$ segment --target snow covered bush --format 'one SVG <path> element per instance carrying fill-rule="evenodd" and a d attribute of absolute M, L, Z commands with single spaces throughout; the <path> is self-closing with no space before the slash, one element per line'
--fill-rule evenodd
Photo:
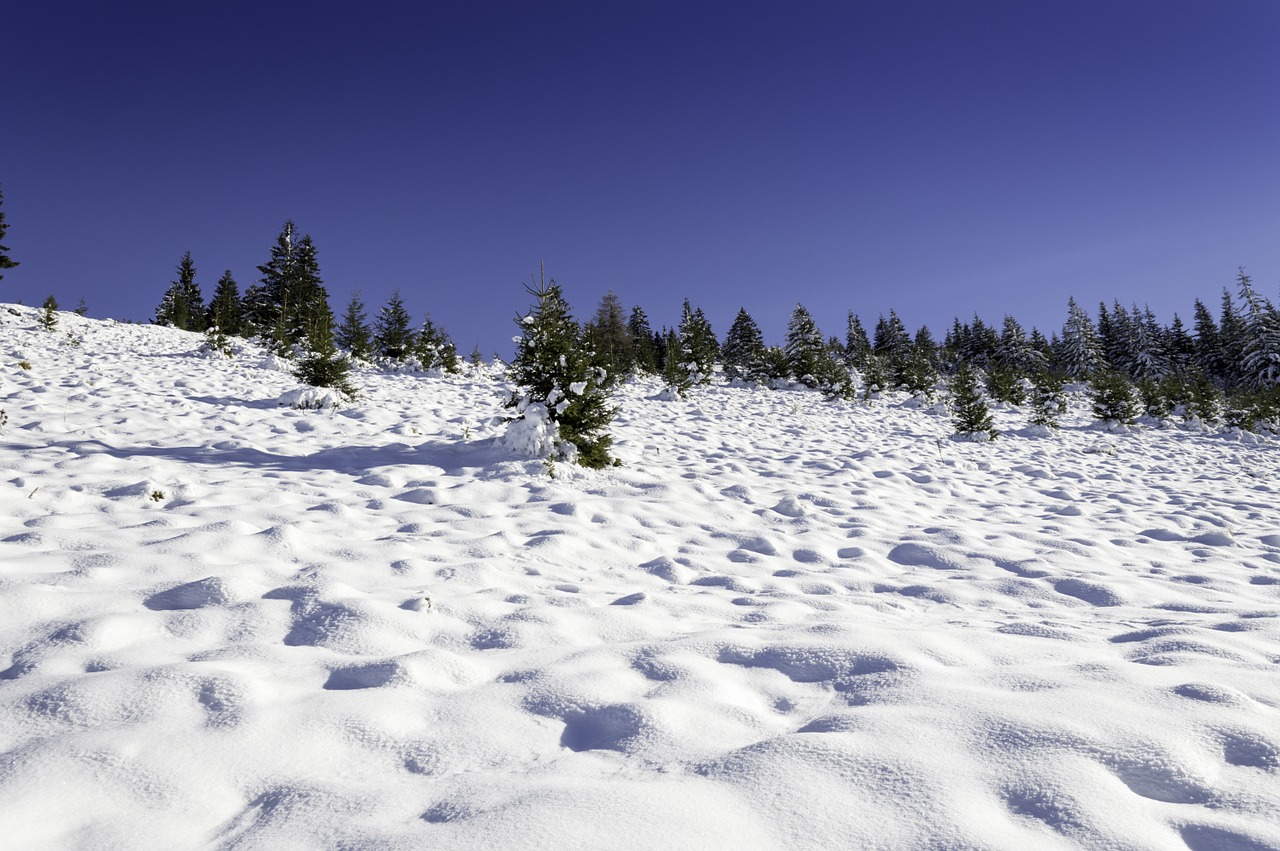
<path fill-rule="evenodd" d="M 517 388 L 506 406 L 514 408 L 518 418 L 509 426 L 504 442 L 509 447 L 539 457 L 573 461 L 585 467 L 600 468 L 617 462 L 608 455 L 613 436 L 607 431 L 616 410 L 608 404 L 609 388 L 605 370 L 592 365 L 592 354 L 583 344 L 583 335 L 558 285 L 542 277 L 526 289 L 537 301 L 528 314 L 516 320 L 523 334 L 516 338 L 517 350 L 508 375 Z"/>
<path fill-rule="evenodd" d="M 1030 395 L 1029 421 L 1031 425 L 1054 430 L 1060 428 L 1061 417 L 1067 412 L 1067 404 L 1064 390 L 1065 378 L 1061 373 L 1041 373 L 1033 380 Z"/>

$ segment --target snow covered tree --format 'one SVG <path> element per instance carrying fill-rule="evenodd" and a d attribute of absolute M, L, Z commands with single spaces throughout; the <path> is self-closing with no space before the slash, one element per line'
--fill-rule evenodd
<path fill-rule="evenodd" d="M 634 369 L 633 346 L 620 298 L 610 289 L 602 299 L 594 317 L 585 328 L 587 344 L 594 353 L 596 365 L 605 369 L 611 382 L 616 383 L 624 380 Z"/>
<path fill-rule="evenodd" d="M 1064 391 L 1065 377 L 1060 373 L 1045 371 L 1035 374 L 1032 380 L 1032 388 L 1030 394 L 1028 415 L 1030 424 L 1057 430 L 1060 426 L 1062 417 L 1067 411 L 1067 403 Z"/>
<path fill-rule="evenodd" d="M 359 290 L 355 290 L 352 294 L 345 308 L 335 335 L 337 345 L 351 354 L 354 358 L 367 361 L 373 357 L 373 345 L 372 332 L 367 320 L 365 305 L 361 299 Z"/>
<path fill-rule="evenodd" d="M 833 355 L 816 323 L 805 307 L 797 304 L 789 321 L 784 348 L 791 377 L 808 387 L 820 390 L 830 397 L 849 398 L 853 396 L 852 382 L 848 369 Z"/>
<path fill-rule="evenodd" d="M 336 348 L 333 331 L 333 318 L 326 301 L 322 309 L 317 303 L 309 309 L 305 319 L 306 325 L 303 329 L 305 346 L 294 370 L 295 377 L 300 381 L 313 387 L 332 388 L 348 399 L 353 399 L 358 395 L 350 380 L 350 360 Z"/>
<path fill-rule="evenodd" d="M 380 310 L 375 322 L 374 349 L 377 356 L 394 361 L 403 361 L 412 351 L 415 339 L 414 333 L 411 328 L 411 318 L 398 289 L 392 292 L 387 302 Z"/>
<path fill-rule="evenodd" d="M 591 363 L 590 351 L 584 346 L 581 332 L 557 283 L 542 276 L 526 289 L 536 301 L 529 313 L 515 320 L 522 331 L 508 376 L 518 388 L 506 405 L 516 409 L 515 438 L 508 432 L 508 441 L 525 440 L 538 451 L 596 469 L 616 463 L 608 454 L 613 441 L 608 428 L 617 410 L 610 406 L 605 371 Z"/>
<path fill-rule="evenodd" d="M 967 362 L 962 362 L 950 382 L 950 391 L 952 399 L 953 423 L 958 437 L 971 440 L 991 440 L 999 436 L 999 432 L 995 429 L 988 404 L 979 386 L 977 372 L 973 366 Z"/>
<path fill-rule="evenodd" d="M 917 333 L 903 370 L 902 381 L 903 388 L 915 396 L 927 400 L 932 400 L 938 379 L 938 374 L 935 364 L 936 347 L 927 326 L 922 326 Z"/>
<path fill-rule="evenodd" d="M 1016 371 L 1007 367 L 996 365 L 992 365 L 986 372 L 986 389 L 991 398 L 997 401 L 1016 406 L 1020 406 L 1026 401 L 1027 395 L 1026 379 L 1023 375 Z"/>
<path fill-rule="evenodd" d="M 1223 400 L 1222 393 L 1203 371 L 1194 368 L 1186 380 L 1184 418 L 1189 421 L 1195 420 L 1205 424 L 1216 422 L 1223 414 Z"/>
<path fill-rule="evenodd" d="M 1098 421 L 1119 423 L 1125 425 L 1132 424 L 1141 410 L 1132 385 L 1124 375 L 1114 371 L 1096 374 L 1091 381 L 1092 413 Z"/>
<path fill-rule="evenodd" d="M 710 324 L 703 314 L 701 308 L 693 309 L 688 299 L 684 299 L 682 317 L 678 331 L 685 367 L 693 384 L 710 384 L 714 371 L 714 365 L 718 355 L 718 342 Z"/>
<path fill-rule="evenodd" d="M 766 379 L 766 349 L 761 331 L 755 321 L 743 307 L 739 311 L 727 334 L 725 341 L 721 349 L 721 355 L 726 377 L 731 380 L 738 379 L 758 382 Z"/>
<path fill-rule="evenodd" d="M 1280 315 L 1269 301 L 1258 294 L 1252 287 L 1250 278 L 1240 267 L 1238 278 L 1241 299 L 1246 311 L 1244 318 L 1244 344 L 1241 351 L 1240 376 L 1246 386 L 1261 389 L 1280 384 Z"/>
<path fill-rule="evenodd" d="M 450 373 L 456 373 L 459 369 L 459 360 L 456 347 L 445 329 L 435 324 L 428 313 L 420 330 L 416 336 L 414 344 L 414 353 L 424 369 L 441 368 Z"/>
<path fill-rule="evenodd" d="M 1168 328 L 1163 330 L 1162 348 L 1168 360 L 1169 369 L 1172 373 L 1185 374 L 1194 364 L 1196 351 L 1195 342 L 1185 325 L 1179 314 L 1175 313 L 1172 321 Z"/>
<path fill-rule="evenodd" d="M 694 384 L 695 371 L 691 369 L 692 357 L 676 329 L 664 329 L 661 335 L 661 374 L 667 387 L 680 397 L 685 396 Z"/>
<path fill-rule="evenodd" d="M 634 306 L 628 320 L 628 332 L 632 340 L 634 365 L 636 369 L 642 372 L 653 374 L 658 372 L 658 362 L 654 339 L 654 334 L 645 311 L 639 306 Z"/>
<path fill-rule="evenodd" d="M 845 359 L 849 367 L 862 371 L 865 367 L 868 358 L 872 353 L 872 345 L 858 315 L 849 310 L 847 317 L 845 341 L 844 345 Z"/>
<path fill-rule="evenodd" d="M 206 310 L 205 321 L 206 327 L 216 327 L 222 335 L 240 336 L 242 329 L 242 307 L 237 284 L 228 268 L 218 281 L 213 295 Z"/>
<path fill-rule="evenodd" d="M 178 266 L 178 279 L 172 282 L 156 311 L 155 324 L 169 326 L 183 330 L 200 331 L 204 329 L 204 307 L 199 285 L 195 282 L 196 270 L 189 250 L 182 257 Z"/>
<path fill-rule="evenodd" d="M 9 255 L 9 248 L 2 244 L 7 232 L 8 226 L 5 220 L 5 213 L 3 209 L 3 194 L 0 190 L 0 280 L 3 280 L 3 272 L 9 269 L 16 268 L 20 263 L 13 261 Z"/>
<path fill-rule="evenodd" d="M 1129 322 L 1130 335 L 1129 372 L 1133 381 L 1151 381 L 1158 384 L 1170 370 L 1170 364 L 1164 345 L 1165 335 L 1148 306 L 1141 311 L 1134 305 Z"/>
<path fill-rule="evenodd" d="M 296 306 L 297 247 L 295 243 L 296 227 L 291 220 L 285 222 L 271 250 L 268 262 L 257 267 L 261 277 L 258 283 L 247 288 L 244 299 L 244 316 L 250 334 L 260 337 L 263 343 L 277 351 L 286 350 L 297 337 L 289 332 L 296 324 Z"/>
<path fill-rule="evenodd" d="M 1015 318 L 1006 314 L 1003 321 L 1002 330 L 996 346 L 993 358 L 993 364 L 1016 375 L 1020 379 L 1040 372 L 1046 369 L 1048 364 L 1042 353 L 1033 344 Z"/>
<path fill-rule="evenodd" d="M 911 337 L 895 311 L 891 309 L 888 317 L 881 315 L 878 320 L 873 335 L 873 353 L 883 361 L 891 378 L 891 385 L 898 386 L 911 348 Z"/>

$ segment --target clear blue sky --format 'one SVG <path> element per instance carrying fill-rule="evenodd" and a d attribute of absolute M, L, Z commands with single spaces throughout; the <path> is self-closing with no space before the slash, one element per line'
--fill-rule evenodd
<path fill-rule="evenodd" d="M 192 251 L 206 297 L 226 267 L 247 288 L 287 217 L 313 236 L 335 312 L 359 286 L 372 312 L 398 287 L 418 320 L 428 308 L 464 349 L 511 352 L 512 317 L 529 303 L 521 287 L 543 259 L 583 319 L 609 288 L 648 311 L 655 326 L 676 322 L 682 298 L 702 306 L 721 336 L 742 305 L 778 343 L 794 303 L 804 302 L 827 333 L 841 334 L 849 308 L 869 322 L 893 307 L 912 329 L 925 322 L 937 331 L 976 312 L 997 324 L 1006 312 L 1047 331 L 1061 326 L 1067 299 L 1149 304 L 1165 322 L 1200 297 L 1214 303 L 1244 264 L 1263 293 L 1275 299 L 1280 269 L 1280 8 L 1276 0 L 1006 0 L 1002 2 L 685 2 L 108 3 L 51 1 L 7 4 L 0 53 L 0 176 L 15 268 L 0 283 L 0 300 L 37 303 L 51 291 L 69 308 L 83 296 L 92 315 L 149 320 L 184 251 Z"/>

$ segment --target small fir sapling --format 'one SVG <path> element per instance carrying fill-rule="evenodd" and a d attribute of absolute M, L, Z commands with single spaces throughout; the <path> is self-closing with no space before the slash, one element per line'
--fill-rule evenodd
<path fill-rule="evenodd" d="M 991 397 L 997 401 L 1015 406 L 1022 406 L 1027 400 L 1027 389 L 1022 376 L 1017 370 L 1006 366 L 993 366 L 988 373 L 986 381 L 987 390 Z"/>
<path fill-rule="evenodd" d="M 1221 392 L 1202 370 L 1196 369 L 1187 383 L 1184 419 L 1189 422 L 1198 422 L 1202 424 L 1209 424 L 1219 421 L 1223 414 L 1224 400 Z"/>
<path fill-rule="evenodd" d="M 695 382 L 694 377 L 696 370 L 691 354 L 678 333 L 669 329 L 663 337 L 662 377 L 669 391 L 682 399 L 692 388 Z"/>
<path fill-rule="evenodd" d="M 1067 412 L 1067 403 L 1064 391 L 1065 377 L 1062 373 L 1048 372 L 1041 372 L 1033 379 L 1030 397 L 1029 420 L 1032 425 L 1056 430 L 1060 427 L 1062 416 Z"/>
<path fill-rule="evenodd" d="M 960 365 L 950 382 L 950 389 L 952 397 L 953 421 L 957 438 L 979 441 L 994 440 L 1000 435 L 995 428 L 988 404 L 980 388 L 976 370 L 966 361 Z"/>
<path fill-rule="evenodd" d="M 37 321 L 40 327 L 44 330 L 51 333 L 56 330 L 58 323 L 58 318 L 57 314 L 59 307 L 57 300 L 51 293 L 44 301 L 42 305 L 42 311 L 39 315 Z"/>
<path fill-rule="evenodd" d="M 527 445 L 530 450 L 543 453 L 545 458 L 575 461 L 584 467 L 599 468 L 618 463 L 608 454 L 613 440 L 608 428 L 617 409 L 608 404 L 610 384 L 605 370 L 593 364 L 594 353 L 583 345 L 583 334 L 554 279 L 546 280 L 545 273 L 525 288 L 536 301 L 529 313 L 515 320 L 522 333 L 516 338 L 517 350 L 508 375 L 517 389 L 507 403 L 519 416 L 508 428 L 507 441 L 509 446 Z"/>
<path fill-rule="evenodd" d="M 1153 419 L 1161 421 L 1168 419 L 1176 402 L 1178 391 L 1176 386 L 1177 378 L 1173 376 L 1166 376 L 1158 381 L 1149 377 L 1140 379 L 1136 384 L 1135 388 L 1138 394 L 1143 414 Z"/>
<path fill-rule="evenodd" d="M 1123 425 L 1132 425 L 1141 410 L 1133 387 L 1125 377 L 1115 372 L 1106 372 L 1094 376 L 1091 382 L 1092 413 L 1098 421 Z"/>
<path fill-rule="evenodd" d="M 922 346 L 914 346 L 906 361 L 903 372 L 903 387 L 915 397 L 927 402 L 933 400 L 935 387 L 938 380 L 938 373 L 927 350 Z"/>
<path fill-rule="evenodd" d="M 365 306 L 361 299 L 359 289 L 353 292 L 344 310 L 342 318 L 335 333 L 335 342 L 354 358 L 364 361 L 370 361 L 373 355 L 373 341 L 372 332 L 367 321 Z"/>

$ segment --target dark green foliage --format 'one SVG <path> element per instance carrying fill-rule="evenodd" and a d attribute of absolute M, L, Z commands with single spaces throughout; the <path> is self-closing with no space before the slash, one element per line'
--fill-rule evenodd
<path fill-rule="evenodd" d="M 866 356 L 861 373 L 864 399 L 869 401 L 872 395 L 889 389 L 892 383 L 892 375 L 885 358 L 873 353 Z"/>
<path fill-rule="evenodd" d="M 315 246 L 309 234 L 296 240 L 296 228 L 292 221 L 287 221 L 272 248 L 268 262 L 258 267 L 261 277 L 259 283 L 245 292 L 244 303 L 245 332 L 258 335 L 266 346 L 278 352 L 290 353 L 296 345 L 311 345 L 305 339 L 315 332 L 317 316 L 326 315 L 332 320 L 327 294 L 320 278 Z"/>
<path fill-rule="evenodd" d="M 974 367 L 967 362 L 962 362 L 950 382 L 953 412 L 953 422 L 957 435 L 968 438 L 995 439 L 1000 435 L 995 429 L 988 404 L 979 387 L 978 374 Z"/>
<path fill-rule="evenodd" d="M 986 381 L 986 388 L 992 399 L 1004 403 L 1020 407 L 1027 399 L 1027 392 L 1024 378 L 1021 372 L 1009 367 L 1001 365 L 992 365 L 988 371 Z"/>
<path fill-rule="evenodd" d="M 583 335 L 554 279 L 541 277 L 525 288 L 536 301 L 530 312 L 516 321 L 522 333 L 508 375 L 518 389 L 507 404 L 523 413 L 532 404 L 544 406 L 548 417 L 555 423 L 560 440 L 576 448 L 576 461 L 584 467 L 600 468 L 616 463 L 608 454 L 613 439 L 607 430 L 617 410 L 609 405 L 609 393 L 604 370 L 592 364 L 590 352 L 583 343 Z"/>
<path fill-rule="evenodd" d="M 372 332 L 368 324 L 365 305 L 360 297 L 360 293 L 356 289 L 348 301 L 335 335 L 337 345 L 348 352 L 356 359 L 367 361 L 373 357 L 373 343 Z"/>
<path fill-rule="evenodd" d="M 1043 371 L 1033 376 L 1029 402 L 1029 420 L 1031 424 L 1056 429 L 1060 428 L 1062 416 L 1067 413 L 1067 403 L 1064 391 L 1065 377 L 1062 373 Z"/>
<path fill-rule="evenodd" d="M 846 362 L 850 367 L 861 371 L 865 369 L 867 360 L 872 355 L 872 347 L 867 334 L 858 316 L 851 311 L 847 315 L 846 333 L 844 351 Z"/>
<path fill-rule="evenodd" d="M 1185 403 L 1185 418 L 1189 420 L 1195 419 L 1207 424 L 1215 422 L 1222 417 L 1224 402 L 1222 394 L 1216 385 L 1200 369 L 1193 369 L 1184 383 Z"/>
<path fill-rule="evenodd" d="M 334 341 L 332 316 L 317 310 L 311 312 L 309 325 L 305 330 L 306 347 L 296 365 L 294 375 L 300 381 L 311 386 L 331 388 L 339 392 L 349 400 L 359 395 L 350 382 L 350 361 L 337 348 Z"/>
<path fill-rule="evenodd" d="M 691 384 L 710 384 L 714 371 L 714 366 L 719 354 L 719 344 L 709 322 L 700 308 L 692 309 L 688 298 L 683 301 L 682 316 L 678 331 L 682 351 L 683 365 L 688 373 Z"/>
<path fill-rule="evenodd" d="M 243 332 L 243 311 L 238 287 L 229 269 L 224 272 L 217 283 L 215 291 L 206 311 L 206 326 L 219 329 L 223 335 L 240 336 Z"/>
<path fill-rule="evenodd" d="M 1111 371 L 1095 375 L 1091 381 L 1092 413 L 1098 421 L 1114 422 L 1126 425 L 1132 424 L 1140 412 L 1139 403 L 1132 385 L 1126 377 L 1117 372 Z"/>
<path fill-rule="evenodd" d="M 992 360 L 993 367 L 1012 372 L 1021 378 L 1044 371 L 1048 365 L 1047 360 L 1026 335 L 1021 325 L 1011 315 L 1005 315 L 1002 330 Z"/>
<path fill-rule="evenodd" d="M 1148 377 L 1139 379 L 1135 384 L 1142 408 L 1142 413 L 1154 419 L 1163 420 L 1168 418 L 1174 405 L 1171 395 L 1178 393 L 1175 383 L 1177 379 L 1167 377 L 1159 381 Z"/>
<path fill-rule="evenodd" d="M 51 332 L 55 331 L 58 324 L 58 318 L 57 314 L 59 307 L 58 302 L 51 293 L 44 301 L 42 305 L 43 309 L 37 320 L 40 327 L 47 332 Z"/>
<path fill-rule="evenodd" d="M 1229 395 L 1223 417 L 1225 423 L 1229 426 L 1255 432 L 1280 433 L 1280 387 L 1272 386 L 1267 388 L 1255 389 L 1240 388 Z"/>
<path fill-rule="evenodd" d="M 1280 384 L 1280 314 L 1271 303 L 1253 290 L 1249 276 L 1240 268 L 1238 278 L 1238 284 L 1246 313 L 1244 318 L 1245 330 L 1245 341 L 1241 349 L 1240 378 L 1243 385 L 1258 389 L 1272 388 Z"/>
<path fill-rule="evenodd" d="M 1201 300 L 1196 299 L 1194 310 L 1194 359 L 1201 372 L 1211 380 L 1224 381 L 1227 373 L 1223 360 L 1220 336 L 1217 324 L 1209 310 Z"/>
<path fill-rule="evenodd" d="M 178 264 L 178 279 L 172 282 L 156 311 L 155 324 L 191 331 L 203 331 L 205 326 L 203 300 L 199 286 L 195 281 L 196 271 L 190 252 L 186 252 Z"/>
<path fill-rule="evenodd" d="M 393 361 L 402 361 L 413 351 L 415 336 L 411 328 L 411 318 L 398 289 L 392 293 L 387 302 L 380 310 L 375 323 L 374 342 L 374 351 L 377 356 Z"/>
<path fill-rule="evenodd" d="M 2 208 L 3 202 L 3 194 L 0 190 L 0 280 L 3 280 L 3 271 L 18 267 L 19 263 L 12 260 L 9 255 L 9 248 L 2 243 L 7 232 L 8 226 L 5 220 L 5 214 Z"/>
<path fill-rule="evenodd" d="M 1228 291 L 1224 288 L 1221 303 L 1221 310 L 1218 327 L 1218 349 L 1222 367 L 1220 379 L 1224 387 L 1232 388 L 1245 384 L 1245 377 L 1241 368 L 1245 353 L 1247 340 L 1247 325 L 1245 320 L 1237 311 Z"/>
<path fill-rule="evenodd" d="M 853 387 L 849 370 L 836 358 L 809 312 L 802 305 L 797 304 L 789 321 L 784 349 L 786 354 L 788 371 L 793 379 L 808 387 L 819 390 L 830 397 L 843 398 L 853 398 Z"/>
<path fill-rule="evenodd" d="M 756 382 L 767 380 L 766 363 L 766 349 L 761 331 L 755 321 L 744 308 L 740 309 L 727 334 L 721 353 L 726 378 L 732 380 L 739 379 Z"/>
<path fill-rule="evenodd" d="M 349 399 L 358 395 L 349 380 L 350 360 L 336 348 L 334 336 L 334 318 L 321 280 L 316 248 L 308 234 L 298 243 L 292 275 L 292 291 L 296 296 L 293 311 L 282 311 L 277 327 L 283 328 L 284 339 L 291 349 L 295 347 L 302 349 L 294 375 L 301 381 L 315 387 L 327 387 L 336 390 Z"/>
<path fill-rule="evenodd" d="M 925 327 L 918 333 L 903 369 L 902 378 L 902 387 L 914 396 L 928 400 L 932 400 L 939 375 L 934 363 L 935 347 Z"/>
<path fill-rule="evenodd" d="M 585 334 L 588 347 L 593 351 L 595 364 L 605 370 L 610 382 L 616 384 L 626 379 L 634 370 L 635 360 L 631 335 L 619 297 L 610 289 L 603 298 L 592 321 L 586 325 Z"/>
<path fill-rule="evenodd" d="M 425 370 L 441 368 L 450 373 L 458 373 L 460 366 L 456 347 L 445 328 L 435 325 L 428 313 L 414 343 L 414 353 Z"/>
<path fill-rule="evenodd" d="M 680 397 L 685 396 L 694 384 L 694 371 L 690 367 L 692 358 L 677 331 L 665 328 L 662 337 L 662 376 L 666 385 Z"/>
<path fill-rule="evenodd" d="M 73 312 L 78 316 L 85 317 L 88 311 L 88 307 L 84 298 L 80 298 L 78 305 Z"/>
<path fill-rule="evenodd" d="M 628 332 L 632 341 L 634 366 L 636 370 L 653 375 L 659 371 L 658 357 L 654 337 L 654 333 L 650 326 L 646 313 L 641 307 L 636 306 L 632 309 L 628 322 Z"/>

